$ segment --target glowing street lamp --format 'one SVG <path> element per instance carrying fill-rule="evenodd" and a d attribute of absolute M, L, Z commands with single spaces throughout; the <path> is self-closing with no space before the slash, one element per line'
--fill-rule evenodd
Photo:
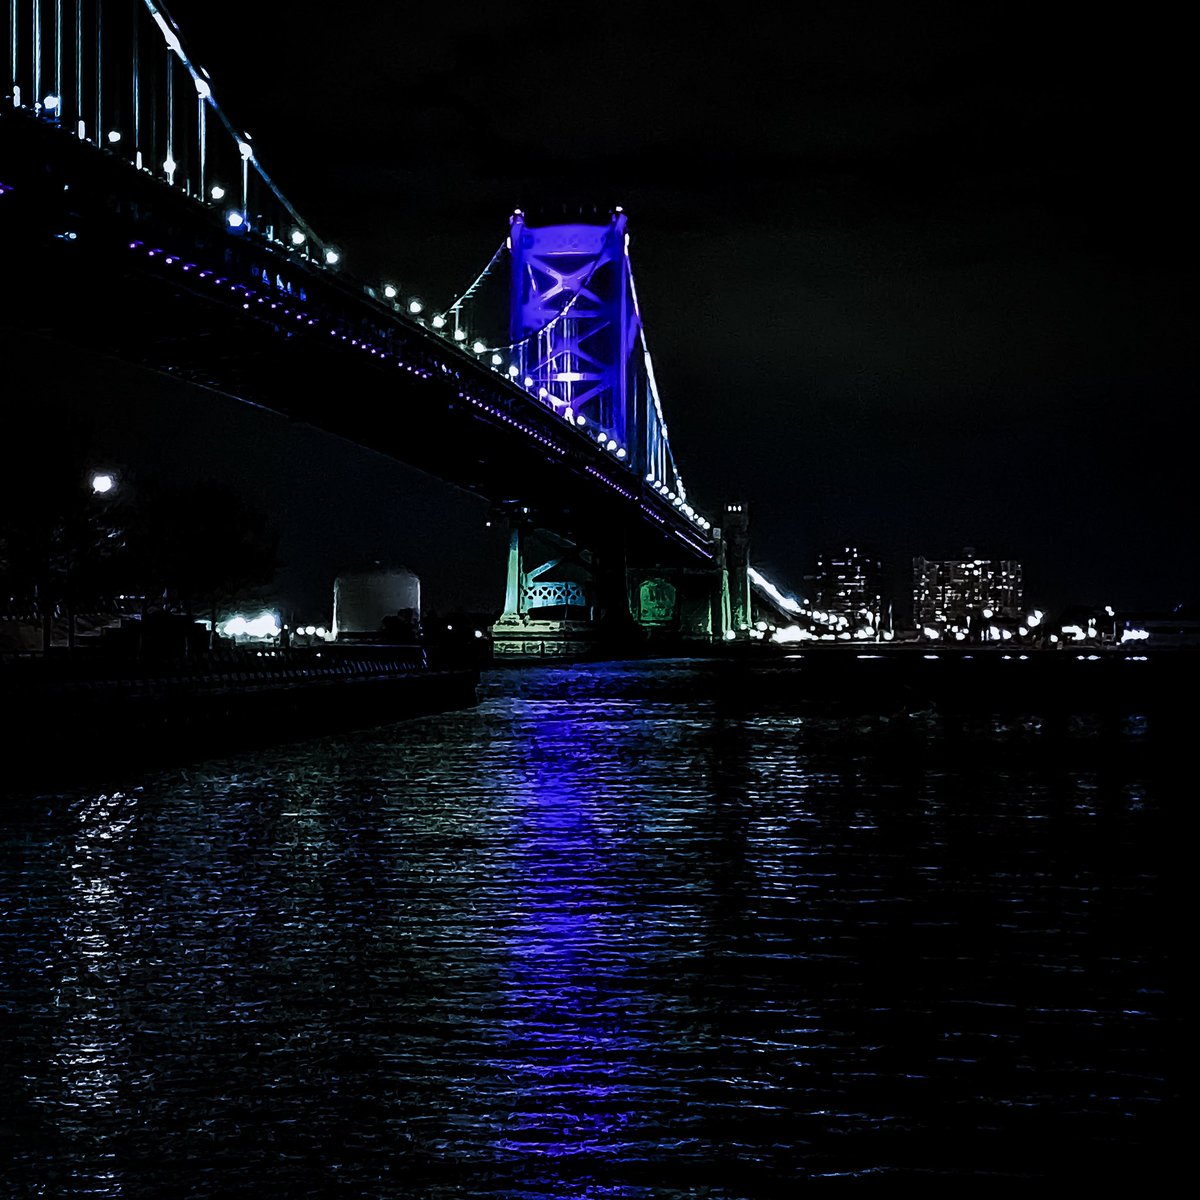
<path fill-rule="evenodd" d="M 115 490 L 117 483 L 115 476 L 108 472 L 97 472 L 92 475 L 90 483 L 93 493 L 97 495 L 107 495 Z"/>
<path fill-rule="evenodd" d="M 385 298 L 390 300 L 394 300 L 398 293 L 394 285 L 386 284 L 383 290 Z"/>
<path fill-rule="evenodd" d="M 421 313 L 424 307 L 422 302 L 419 299 L 413 298 L 409 300 L 408 309 L 409 313 L 415 316 Z"/>

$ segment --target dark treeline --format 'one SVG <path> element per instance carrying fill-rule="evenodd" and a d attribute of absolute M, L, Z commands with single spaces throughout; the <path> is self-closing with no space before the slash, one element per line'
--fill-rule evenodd
<path fill-rule="evenodd" d="M 222 609 L 270 583 L 279 565 L 279 532 L 266 514 L 220 483 L 205 482 L 181 484 L 133 474 L 100 449 L 85 429 L 10 432 L 11 461 L 0 475 L 0 608 L 42 621 L 44 645 L 49 645 L 54 617 L 66 617 L 69 642 L 74 642 L 75 614 L 113 612 L 135 602 L 143 615 L 158 611 L 200 615 L 215 624 Z"/>

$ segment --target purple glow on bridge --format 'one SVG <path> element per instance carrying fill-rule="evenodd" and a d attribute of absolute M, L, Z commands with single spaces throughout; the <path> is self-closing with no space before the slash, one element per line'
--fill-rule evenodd
<path fill-rule="evenodd" d="M 627 445 L 635 441 L 638 423 L 635 405 L 637 385 L 630 352 L 636 341 L 639 322 L 632 303 L 625 250 L 626 217 L 616 213 L 602 223 L 533 226 L 520 211 L 509 220 L 512 261 L 511 334 L 514 341 L 530 340 L 522 346 L 522 373 L 532 379 L 534 389 L 544 389 L 566 406 L 604 428 L 614 430 Z"/>

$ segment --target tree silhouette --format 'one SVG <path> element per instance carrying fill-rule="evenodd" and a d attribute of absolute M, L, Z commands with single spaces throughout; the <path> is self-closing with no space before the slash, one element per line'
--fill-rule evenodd
<path fill-rule="evenodd" d="M 207 614 L 214 631 L 221 608 L 244 599 L 252 589 L 269 584 L 279 566 L 279 534 L 264 511 L 254 508 L 233 490 L 211 481 L 176 487 L 148 485 L 138 500 L 136 521 L 129 537 L 132 553 L 129 568 L 144 594 L 172 594 L 184 611 Z"/>
<path fill-rule="evenodd" d="M 54 612 L 61 604 L 69 613 L 69 641 L 74 642 L 74 615 L 83 605 L 100 603 L 114 577 L 114 568 L 125 548 L 129 512 L 119 488 L 105 495 L 95 492 L 91 483 L 100 459 L 90 448 L 91 440 L 79 429 L 62 432 L 52 440 L 13 438 L 20 456 L 0 476 L 0 577 L 7 592 L 34 600 L 42 617 L 44 647 L 48 647 Z"/>

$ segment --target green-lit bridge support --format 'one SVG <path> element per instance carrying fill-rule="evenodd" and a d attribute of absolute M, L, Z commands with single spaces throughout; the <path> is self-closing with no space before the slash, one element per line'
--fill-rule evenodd
<path fill-rule="evenodd" d="M 720 533 L 718 558 L 712 567 L 644 565 L 629 562 L 619 545 L 598 550 L 582 549 L 557 536 L 535 529 L 528 520 L 513 519 L 510 525 L 504 612 L 491 629 L 494 656 L 511 660 L 570 659 L 606 653 L 684 650 L 747 637 L 753 620 L 749 574 L 749 527 L 747 506 L 733 502 L 725 507 L 726 527 Z"/>

